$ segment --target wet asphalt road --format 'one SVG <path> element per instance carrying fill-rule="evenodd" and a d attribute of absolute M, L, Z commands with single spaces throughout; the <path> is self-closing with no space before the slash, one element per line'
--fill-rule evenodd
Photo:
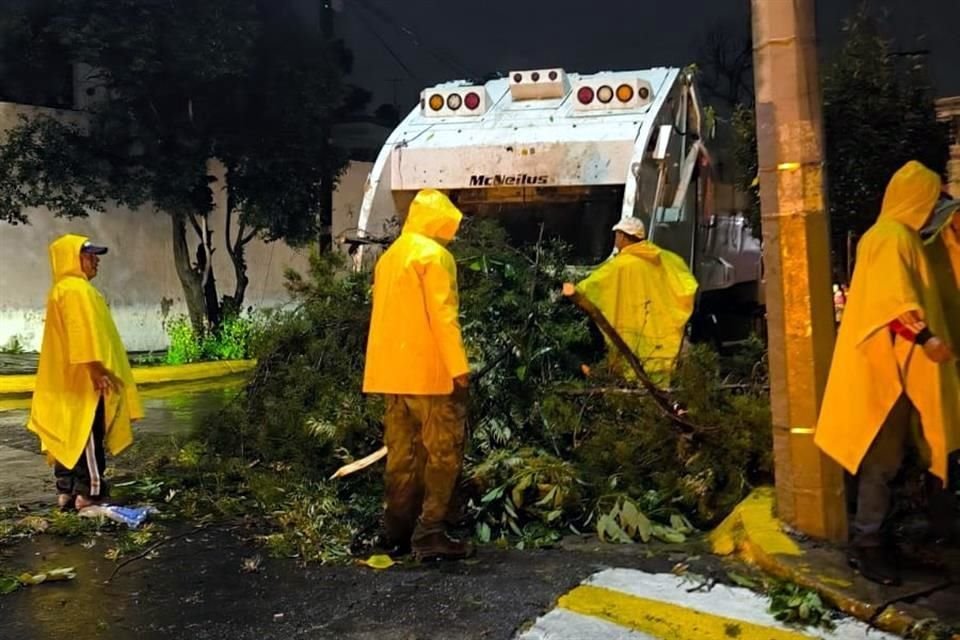
<path fill-rule="evenodd" d="M 460 563 L 397 566 L 381 572 L 358 566 L 300 567 L 294 561 L 265 559 L 259 573 L 242 573 L 241 562 L 257 551 L 236 532 L 214 530 L 164 546 L 157 558 L 129 564 L 110 584 L 104 584 L 116 564 L 103 559 L 103 548 L 86 549 L 45 536 L 17 547 L 12 557 L 0 555 L 0 561 L 14 569 L 75 565 L 79 573 L 76 581 L 34 587 L 0 598 L 0 638 L 28 640 L 62 639 L 93 640 L 173 638 L 226 640 L 306 638 L 383 639 L 434 639 L 509 638 L 553 606 L 557 598 L 593 573 L 613 565 L 666 573 L 683 554 L 645 558 L 643 547 L 587 547 L 575 550 L 527 551 L 483 549 L 476 559 Z M 695 571 L 716 570 L 719 565 L 713 560 L 693 561 Z"/>
<path fill-rule="evenodd" d="M 149 447 L 150 439 L 169 437 L 183 437 L 210 414 L 215 412 L 235 397 L 242 384 L 243 377 L 231 377 L 216 380 L 147 388 L 140 390 L 146 417 L 134 426 L 135 439 L 134 448 Z M 0 506 L 49 504 L 53 498 L 54 488 L 52 473 L 39 453 L 38 439 L 25 428 L 29 415 L 29 399 L 0 405 Z M 125 454 L 116 459 L 108 459 L 108 465 L 123 469 L 135 456 Z M 1 633 L 0 640 L 5 640 Z"/>
<path fill-rule="evenodd" d="M 249 531 L 213 529 L 163 545 L 155 558 L 139 560 L 125 567 L 109 584 L 105 583 L 117 563 L 103 558 L 109 544 L 101 538 L 90 548 L 48 535 L 7 548 L 0 547 L 0 573 L 14 574 L 66 566 L 76 567 L 78 576 L 73 582 L 42 585 L 0 597 L 0 640 L 116 640 L 163 638 L 244 640 L 281 638 L 424 639 L 510 638 L 553 605 L 558 597 L 596 571 L 615 566 L 666 572 L 686 554 L 663 552 L 654 558 L 647 547 L 615 547 L 582 543 L 571 549 L 544 551 L 483 549 L 475 560 L 455 564 L 399 565 L 381 573 L 361 566 L 301 567 L 295 561 L 264 558 L 260 572 L 243 573 L 242 560 L 263 553 Z M 20 466 L 0 467 L 0 503 L 50 501 L 49 471 L 38 454 L 35 438 L 23 428 L 28 412 L 22 408 L 0 412 L 0 447 Z M 140 433 L 155 436 L 183 434 L 234 396 L 237 382 L 226 384 L 203 384 L 146 391 L 147 418 L 138 427 Z M 694 561 L 694 571 L 715 570 L 717 560 Z"/>

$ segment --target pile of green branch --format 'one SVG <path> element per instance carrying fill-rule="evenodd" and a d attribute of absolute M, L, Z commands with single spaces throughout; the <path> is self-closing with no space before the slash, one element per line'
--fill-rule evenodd
<path fill-rule="evenodd" d="M 695 345 L 684 355 L 668 399 L 686 408 L 681 421 L 710 427 L 694 433 L 678 427 L 677 416 L 663 410 L 663 400 L 603 373 L 603 343 L 588 317 L 561 295 L 561 283 L 568 279 L 565 246 L 548 240 L 523 250 L 512 247 L 501 228 L 490 222 L 472 221 L 451 249 L 458 259 L 463 333 L 475 375 L 469 419 L 470 438 L 462 494 L 478 540 L 523 545 L 548 545 L 565 533 L 593 527 L 616 506 L 631 505 L 669 536 L 690 524 L 703 528 L 723 518 L 756 481 L 768 479 L 771 463 L 768 405 L 762 389 L 762 351 L 756 350 L 725 366 L 714 352 Z M 348 273 L 336 257 L 314 258 L 309 275 L 289 274 L 288 284 L 297 301 L 296 309 L 275 316 L 256 344 L 258 366 L 242 395 L 225 411 L 196 432 L 210 464 L 279 465 L 291 471 L 276 478 L 279 493 L 301 496 L 308 485 L 328 499 L 376 504 L 382 490 L 379 466 L 332 483 L 326 479 L 337 468 L 382 446 L 382 399 L 361 395 L 361 384 L 370 310 L 370 275 Z M 374 508 L 350 530 L 353 535 L 376 527 Z"/>

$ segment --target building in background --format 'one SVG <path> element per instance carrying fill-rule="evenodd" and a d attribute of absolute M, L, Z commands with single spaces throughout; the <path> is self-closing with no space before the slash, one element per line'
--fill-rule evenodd
<path fill-rule="evenodd" d="M 42 336 L 46 295 L 51 282 L 47 251 L 51 241 L 66 232 L 87 235 L 112 248 L 105 258 L 97 286 L 107 298 L 125 345 L 132 351 L 151 351 L 165 349 L 168 343 L 166 325 L 169 320 L 188 313 L 174 262 L 170 216 L 148 205 L 136 210 L 107 204 L 105 213 L 96 213 L 84 219 L 57 218 L 44 208 L 27 211 L 30 224 L 15 226 L 0 222 L 0 251 L 4 257 L 4 268 L 0 270 L 0 349 L 15 342 L 29 351 L 38 350 Z M 268 243 L 255 239 L 246 248 L 249 283 L 244 306 L 256 309 L 283 306 L 289 299 L 284 284 L 285 269 L 306 270 L 308 249 L 294 249 L 281 241 Z M 209 218 L 213 236 L 213 264 L 220 293 L 233 291 L 235 275 L 224 241 L 226 202 L 222 165 L 212 159 L 209 173 L 219 181 L 213 185 L 215 207 Z M 352 160 L 334 193 L 333 232 L 336 236 L 355 226 L 370 163 Z M 95 99 L 80 82 L 75 85 L 74 109 L 0 102 L 0 137 L 19 123 L 20 118 L 44 115 L 82 126 L 87 99 Z M 351 159 L 369 157 L 377 152 L 386 136 L 376 128 L 359 126 L 343 131 Z M 191 237 L 191 254 L 196 252 L 196 238 Z"/>
<path fill-rule="evenodd" d="M 952 196 L 960 199 L 960 96 L 938 99 L 936 105 L 938 119 L 949 124 L 950 136 L 950 157 L 948 165 L 948 172 L 949 190 Z"/>

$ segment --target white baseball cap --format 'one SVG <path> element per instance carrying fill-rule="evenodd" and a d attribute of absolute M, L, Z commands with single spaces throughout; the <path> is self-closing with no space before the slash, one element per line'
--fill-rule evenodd
<path fill-rule="evenodd" d="M 643 223 L 639 218 L 631 217 L 623 218 L 611 229 L 614 231 L 620 231 L 630 236 L 640 239 L 645 239 L 646 235 L 645 227 Z"/>

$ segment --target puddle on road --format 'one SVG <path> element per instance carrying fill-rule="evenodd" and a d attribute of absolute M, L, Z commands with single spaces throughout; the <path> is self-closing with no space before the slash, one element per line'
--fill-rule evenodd
<path fill-rule="evenodd" d="M 130 471 L 128 464 L 136 464 L 139 454 L 151 448 L 151 441 L 166 437 L 183 437 L 232 401 L 242 389 L 245 377 L 241 375 L 196 382 L 142 388 L 141 394 L 145 410 L 145 418 L 134 425 L 135 446 L 117 458 L 108 460 L 108 466 L 121 471 Z M 29 397 L 14 408 L 0 407 L 0 463 L 0 504 L 46 504 L 52 499 L 53 491 L 52 473 L 39 453 L 39 443 L 35 435 L 25 428 L 29 415 Z"/>
<path fill-rule="evenodd" d="M 74 580 L 27 587 L 7 596 L 0 596 L 0 619 L 22 640 L 41 640 L 64 637 L 74 640 L 98 640 L 140 637 L 170 637 L 162 630 L 177 620 L 176 612 L 202 603 L 194 601 L 203 598 L 202 587 L 198 592 L 190 588 L 190 582 L 200 577 L 185 575 L 182 554 L 210 553 L 214 548 L 228 549 L 237 543 L 228 534 L 217 532 L 211 535 L 202 534 L 179 544 L 173 543 L 161 550 L 158 559 L 142 559 L 128 565 L 108 583 L 117 563 L 104 558 L 104 553 L 112 543 L 109 537 L 95 537 L 96 544 L 90 548 L 52 536 L 39 536 L 6 550 L 0 549 L 1 572 L 39 571 L 60 567 L 74 567 L 78 576 Z M 224 565 L 217 565 L 214 576 L 203 570 L 203 579 L 210 582 L 236 581 L 238 560 L 231 560 L 230 570 Z M 169 533 L 177 533 L 182 529 L 174 528 Z"/>
<path fill-rule="evenodd" d="M 32 540 L 20 544 L 8 551 L 16 553 L 15 559 L 0 559 L 5 571 L 28 571 L 34 573 L 58 567 L 75 567 L 78 577 L 69 582 L 53 583 L 24 588 L 14 594 L 2 597 L 0 611 L 16 606 L 15 612 L 11 609 L 0 616 L 10 621 L 19 619 L 23 627 L 20 638 L 45 638 L 68 637 L 78 640 L 98 637 L 107 627 L 126 616 L 128 605 L 127 592 L 137 587 L 127 583 L 122 598 L 111 598 L 117 589 L 103 583 L 110 574 L 113 563 L 103 559 L 103 549 L 86 549 L 78 543 L 64 544 L 64 540 L 48 536 L 38 536 Z M 111 603 L 109 607 L 104 606 L 105 599 Z"/>

